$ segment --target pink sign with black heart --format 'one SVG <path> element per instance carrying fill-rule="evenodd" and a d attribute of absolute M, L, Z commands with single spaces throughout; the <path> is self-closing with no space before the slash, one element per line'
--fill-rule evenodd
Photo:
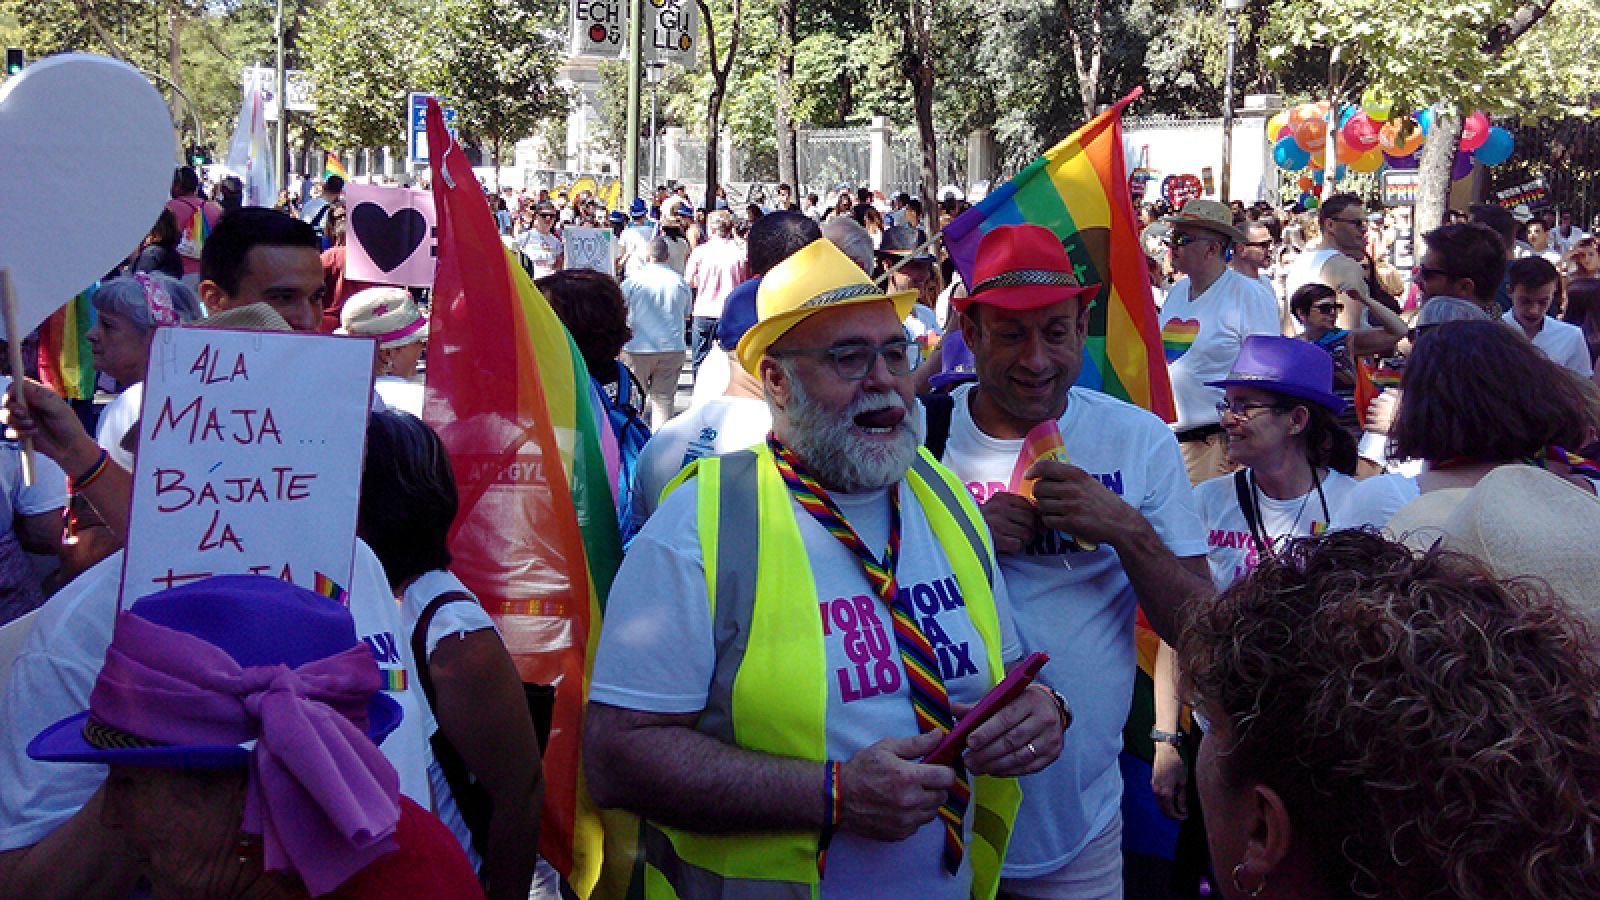
<path fill-rule="evenodd" d="M 351 279 L 385 285 L 432 287 L 436 261 L 436 220 L 432 192 L 352 183 L 347 186 L 344 196 L 347 209 L 346 274 Z"/>

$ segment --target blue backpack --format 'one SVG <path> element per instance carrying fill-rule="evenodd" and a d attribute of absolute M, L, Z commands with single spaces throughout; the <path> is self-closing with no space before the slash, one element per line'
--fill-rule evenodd
<path fill-rule="evenodd" d="M 607 419 L 618 444 L 620 463 L 619 469 L 617 506 L 619 529 L 625 549 L 636 531 L 633 519 L 633 506 L 637 458 L 652 433 L 641 417 L 636 404 L 643 393 L 631 372 L 619 360 L 615 399 L 603 387 L 599 392 L 604 399 Z"/>

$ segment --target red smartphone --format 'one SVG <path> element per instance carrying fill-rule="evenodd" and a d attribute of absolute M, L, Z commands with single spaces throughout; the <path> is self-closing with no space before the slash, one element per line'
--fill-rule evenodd
<path fill-rule="evenodd" d="M 1015 667 L 971 709 L 965 714 L 945 736 L 938 746 L 921 761 L 926 764 L 949 765 L 955 762 L 964 748 L 971 732 L 990 718 L 1001 708 L 1015 699 L 1031 684 L 1042 667 L 1050 659 L 1047 653 L 1034 651 Z"/>

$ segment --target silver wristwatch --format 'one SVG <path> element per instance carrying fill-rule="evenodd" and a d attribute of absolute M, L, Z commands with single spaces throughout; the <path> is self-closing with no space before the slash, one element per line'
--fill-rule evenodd
<path fill-rule="evenodd" d="M 1164 731 L 1158 728 L 1153 727 L 1150 733 L 1150 737 L 1153 742 L 1169 744 L 1176 749 L 1181 749 L 1184 739 L 1182 733 Z"/>

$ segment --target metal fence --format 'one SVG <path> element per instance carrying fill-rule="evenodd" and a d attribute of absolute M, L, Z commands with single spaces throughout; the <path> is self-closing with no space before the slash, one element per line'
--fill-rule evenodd
<path fill-rule="evenodd" d="M 896 134 L 890 138 L 890 154 L 887 167 L 885 193 L 890 196 L 902 192 L 914 195 L 920 194 L 922 171 L 922 155 L 920 138 L 915 132 L 907 134 Z M 964 196 L 967 190 L 967 163 L 968 147 L 965 135 L 948 132 L 936 132 L 937 176 L 936 190 L 946 185 L 955 185 Z"/>
<path fill-rule="evenodd" d="M 1515 144 L 1514 156 L 1504 164 L 1490 167 L 1490 197 L 1496 191 L 1523 185 L 1542 178 L 1549 194 L 1544 204 L 1560 210 L 1573 210 L 1575 222 L 1589 229 L 1600 214 L 1600 121 L 1586 118 L 1566 118 L 1550 120 L 1537 120 L 1506 125 L 1512 132 Z"/>
<path fill-rule="evenodd" d="M 817 193 L 821 198 L 826 198 L 842 185 L 852 188 L 867 182 L 871 153 L 871 137 L 866 129 L 825 129 L 799 130 L 797 137 L 797 163 L 800 185 L 798 193 L 802 197 L 809 192 Z"/>
<path fill-rule="evenodd" d="M 707 141 L 702 138 L 686 138 L 678 141 L 679 169 L 677 176 L 679 180 L 703 184 L 706 176 L 707 160 Z M 724 180 L 728 177 L 728 172 L 721 175 Z"/>

